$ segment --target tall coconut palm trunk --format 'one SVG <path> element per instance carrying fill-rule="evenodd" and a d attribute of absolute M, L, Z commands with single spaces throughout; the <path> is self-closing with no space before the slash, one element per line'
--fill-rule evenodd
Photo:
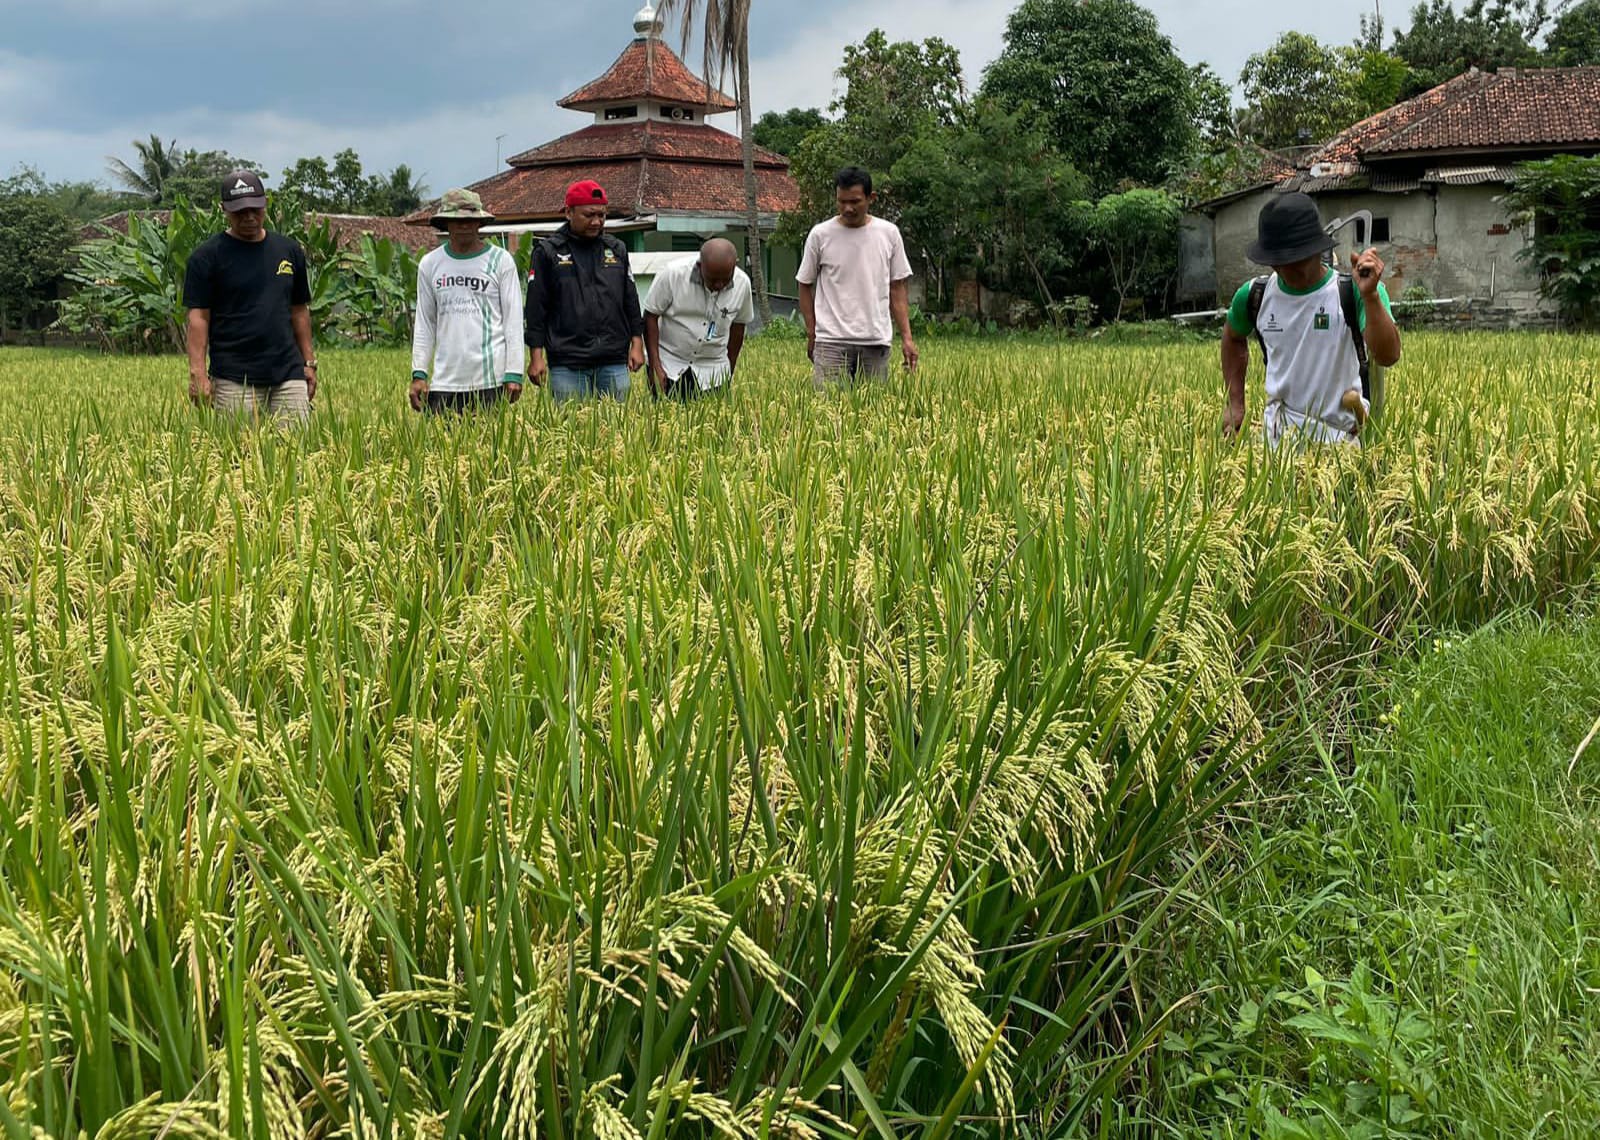
<path fill-rule="evenodd" d="M 771 308 L 767 287 L 760 222 L 759 180 L 756 171 L 752 113 L 749 20 L 753 0 L 661 0 L 660 12 L 664 18 L 676 12 L 680 15 L 683 40 L 686 49 L 696 20 L 700 21 L 706 88 L 715 87 L 714 77 L 732 69 L 736 75 L 736 94 L 739 108 L 745 191 L 747 246 L 752 286 L 763 322 L 770 320 Z"/>
<path fill-rule="evenodd" d="M 749 38 L 747 33 L 739 41 L 737 86 L 738 90 L 747 220 L 747 247 L 750 264 L 750 275 L 762 324 L 771 323 L 772 311 L 763 256 L 763 239 L 760 228 L 759 186 L 755 168 L 755 146 L 750 91 L 750 61 Z"/>

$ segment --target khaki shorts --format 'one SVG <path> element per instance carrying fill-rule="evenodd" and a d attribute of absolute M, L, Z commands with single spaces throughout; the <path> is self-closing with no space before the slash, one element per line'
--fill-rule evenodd
<path fill-rule="evenodd" d="M 269 417 L 279 424 L 303 424 L 310 418 L 311 406 L 307 383 L 304 379 L 291 379 L 270 387 L 261 387 L 213 377 L 213 406 L 218 412 L 247 415 L 254 421 Z"/>
<path fill-rule="evenodd" d="M 891 345 L 858 345 L 818 340 L 813 351 L 814 383 L 819 389 L 835 384 L 865 380 L 885 381 L 889 378 Z"/>

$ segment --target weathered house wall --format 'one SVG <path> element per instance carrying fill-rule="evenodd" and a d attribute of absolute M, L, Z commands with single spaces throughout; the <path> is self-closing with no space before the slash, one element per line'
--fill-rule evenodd
<path fill-rule="evenodd" d="M 1439 187 L 1438 258 L 1435 280 L 1429 284 L 1435 296 L 1488 300 L 1494 305 L 1529 314 L 1551 309 L 1550 304 L 1539 297 L 1539 274 L 1536 266 L 1518 254 L 1533 240 L 1529 228 L 1512 225 L 1499 198 L 1506 190 L 1501 185 Z"/>
<path fill-rule="evenodd" d="M 1180 273 L 1177 288 L 1177 297 L 1180 304 L 1197 303 L 1208 304 L 1219 289 L 1213 246 L 1213 229 L 1210 219 L 1202 214 L 1184 213 L 1180 225 Z"/>
<path fill-rule="evenodd" d="M 1525 228 L 1512 225 L 1498 199 L 1505 189 L 1497 185 L 1474 186 L 1432 186 L 1404 194 L 1361 192 L 1319 194 L 1316 199 L 1324 221 L 1369 209 L 1377 221 L 1388 220 L 1389 241 L 1375 243 L 1388 266 L 1388 289 L 1396 300 L 1415 287 L 1433 297 L 1492 302 L 1494 306 L 1532 315 L 1547 306 L 1539 297 L 1537 271 L 1517 254 L 1531 239 Z M 1227 304 L 1238 285 L 1265 270 L 1248 261 L 1247 250 L 1256 238 L 1256 218 L 1270 191 L 1263 191 L 1220 207 L 1214 216 L 1214 242 L 1219 305 Z M 1342 236 L 1347 247 L 1353 236 L 1348 230 Z"/>
<path fill-rule="evenodd" d="M 1215 213 L 1213 244 L 1219 308 L 1227 305 L 1240 285 L 1265 271 L 1247 258 L 1247 251 L 1257 238 L 1257 218 L 1271 191 L 1263 190 L 1224 205 Z"/>

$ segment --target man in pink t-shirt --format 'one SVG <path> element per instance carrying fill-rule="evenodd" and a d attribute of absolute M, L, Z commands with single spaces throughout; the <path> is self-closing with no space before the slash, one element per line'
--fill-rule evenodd
<path fill-rule="evenodd" d="M 801 314 L 807 329 L 809 355 L 814 365 L 814 381 L 819 388 L 842 380 L 887 379 L 894 331 L 899 330 L 905 367 L 914 371 L 920 357 L 910 326 L 908 283 L 912 273 L 899 227 L 869 213 L 874 199 L 871 174 L 857 167 L 847 167 L 836 176 L 837 216 L 814 227 L 808 236 L 798 274 Z"/>

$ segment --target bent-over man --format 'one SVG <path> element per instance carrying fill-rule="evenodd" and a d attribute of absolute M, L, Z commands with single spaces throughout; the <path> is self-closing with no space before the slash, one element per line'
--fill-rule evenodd
<path fill-rule="evenodd" d="M 656 277 L 645 301 L 645 342 L 652 386 L 657 393 L 688 401 L 708 392 L 723 390 L 736 370 L 747 326 L 754 318 L 753 290 L 748 275 L 738 267 L 738 249 L 725 238 L 712 238 L 703 245 L 698 259 L 675 264 Z"/>

